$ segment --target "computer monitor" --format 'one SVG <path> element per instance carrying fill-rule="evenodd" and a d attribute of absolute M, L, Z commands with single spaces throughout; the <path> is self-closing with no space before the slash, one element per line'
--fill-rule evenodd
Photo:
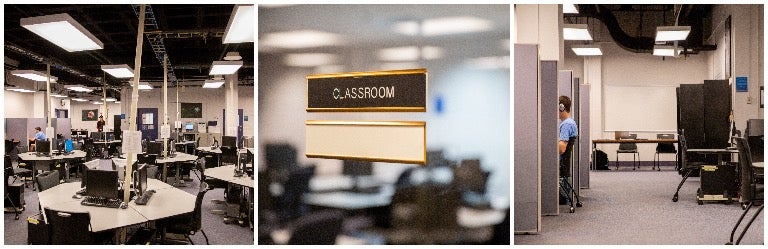
<path fill-rule="evenodd" d="M 195 141 L 195 134 L 184 134 L 184 140 L 187 141 Z"/>
<path fill-rule="evenodd" d="M 35 150 L 38 156 L 39 155 L 48 155 L 50 152 L 50 141 L 46 140 L 36 140 L 35 143 Z"/>
<path fill-rule="evenodd" d="M 148 165 L 146 164 L 140 164 L 134 173 L 134 186 L 137 191 L 139 196 L 145 195 L 143 194 L 146 193 L 147 187 L 147 176 L 148 178 L 147 171 Z"/>
<path fill-rule="evenodd" d="M 371 162 L 365 161 L 357 161 L 345 160 L 343 164 L 342 174 L 347 175 L 354 176 L 369 175 L 373 175 L 373 166 Z"/>
<path fill-rule="evenodd" d="M 104 133 L 102 132 L 91 132 L 90 137 L 96 141 L 100 141 L 104 140 Z"/>
<path fill-rule="evenodd" d="M 217 126 L 217 121 L 208 121 L 207 126 Z"/>
<path fill-rule="evenodd" d="M 185 130 L 191 131 L 194 130 L 194 124 L 192 123 L 185 123 Z"/>
<path fill-rule="evenodd" d="M 86 183 L 86 196 L 113 199 L 118 199 L 118 172 L 113 170 L 88 170 L 88 180 Z"/>
<path fill-rule="evenodd" d="M 237 138 L 234 136 L 222 136 L 222 140 L 221 145 L 223 148 L 224 146 L 231 147 L 237 147 Z"/>
<path fill-rule="evenodd" d="M 147 148 L 147 153 L 145 154 L 150 154 L 161 155 L 163 151 L 163 142 L 159 142 L 153 141 L 154 142 L 149 142 Z"/>
<path fill-rule="evenodd" d="M 64 147 L 65 153 L 69 153 L 73 151 L 73 141 L 70 139 L 66 139 L 64 145 L 65 143 Z"/>
<path fill-rule="evenodd" d="M 630 135 L 628 131 L 616 131 L 615 130 L 614 135 L 615 140 L 619 140 L 621 137 L 625 137 Z"/>

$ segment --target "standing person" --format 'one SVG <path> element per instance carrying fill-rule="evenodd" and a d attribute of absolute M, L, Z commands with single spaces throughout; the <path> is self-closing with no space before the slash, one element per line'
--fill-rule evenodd
<path fill-rule="evenodd" d="M 45 140 L 47 139 L 46 135 L 42 132 L 41 127 L 35 127 L 34 129 L 35 133 L 34 137 L 28 139 L 30 142 L 30 147 L 29 151 L 35 151 L 35 143 L 33 143 L 37 140 Z"/>
<path fill-rule="evenodd" d="M 571 101 L 569 97 L 565 96 L 559 96 L 559 118 L 561 122 L 559 126 L 558 146 L 559 154 L 561 155 L 565 152 L 569 138 L 578 135 L 578 129 L 575 121 L 572 119 L 570 114 L 571 110 Z"/>
<path fill-rule="evenodd" d="M 103 115 L 102 117 L 100 114 L 99 119 L 97 122 L 97 130 L 98 132 L 102 132 L 103 131 L 103 127 L 105 124 L 105 120 L 104 122 Z"/>

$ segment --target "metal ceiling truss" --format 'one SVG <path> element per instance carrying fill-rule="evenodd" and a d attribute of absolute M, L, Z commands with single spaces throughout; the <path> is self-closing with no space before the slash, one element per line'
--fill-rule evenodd
<path fill-rule="evenodd" d="M 164 65 L 164 58 L 168 57 L 167 65 L 168 67 L 168 79 L 173 85 L 177 85 L 177 77 L 176 77 L 171 63 L 166 50 L 163 40 L 165 38 L 162 34 L 158 34 L 159 27 L 153 11 L 150 5 L 146 5 L 145 28 L 151 29 L 149 31 L 145 31 L 144 33 L 160 65 Z M 136 4 L 132 4 L 133 10 L 138 17 L 140 9 L 140 5 Z"/>

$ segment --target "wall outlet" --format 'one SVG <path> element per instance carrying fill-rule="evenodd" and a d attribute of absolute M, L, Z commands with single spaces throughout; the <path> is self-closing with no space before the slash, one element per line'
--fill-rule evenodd
<path fill-rule="evenodd" d="M 753 97 L 749 96 L 747 98 L 747 104 L 752 104 L 752 98 Z"/>

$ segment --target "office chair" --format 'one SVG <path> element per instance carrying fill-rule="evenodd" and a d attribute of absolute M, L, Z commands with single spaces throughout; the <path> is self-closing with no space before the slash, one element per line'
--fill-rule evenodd
<path fill-rule="evenodd" d="M 237 164 L 238 162 L 238 149 L 235 147 L 229 147 L 223 146 L 225 147 L 220 147 L 221 152 L 221 163 L 222 165 L 227 164 Z"/>
<path fill-rule="evenodd" d="M 336 244 L 336 237 L 341 233 L 344 215 L 341 211 L 333 210 L 325 210 L 315 212 L 299 217 L 293 225 L 292 234 L 287 244 L 294 245 L 332 245 Z"/>
<path fill-rule="evenodd" d="M 190 235 L 195 235 L 197 231 L 200 231 L 204 237 L 207 245 L 210 245 L 208 237 L 202 228 L 202 214 L 201 207 L 204 196 L 208 190 L 208 185 L 203 181 L 200 185 L 199 191 L 196 197 L 194 211 L 191 213 L 172 217 L 159 221 L 158 222 L 158 226 L 163 228 L 162 239 L 164 242 L 167 233 L 183 234 L 190 244 L 194 245 L 194 243 L 191 239 Z"/>
<path fill-rule="evenodd" d="M 575 212 L 573 197 L 575 197 L 576 201 L 576 207 L 582 207 L 583 204 L 580 202 L 578 193 L 574 191 L 574 190 L 568 179 L 571 175 L 573 147 L 577 140 L 578 136 L 570 137 L 565 150 L 561 158 L 559 167 L 560 173 L 560 187 L 560 195 L 565 197 L 570 208 L 569 207 L 570 214 Z"/>
<path fill-rule="evenodd" d="M 654 165 L 652 169 L 656 169 L 660 172 L 660 167 L 659 163 L 660 159 L 660 154 L 675 154 L 676 158 L 675 161 L 677 165 L 677 151 L 675 148 L 673 143 L 658 143 L 656 149 L 656 151 L 654 157 Z M 657 134 L 657 139 L 674 139 L 674 134 Z"/>
<path fill-rule="evenodd" d="M 617 171 L 620 163 L 619 158 L 619 154 L 625 153 L 629 153 L 633 155 L 633 170 L 634 170 L 639 167 L 639 154 L 636 143 L 620 143 L 617 151 L 616 158 L 616 167 Z M 636 139 L 637 135 L 635 134 L 631 134 L 626 136 L 621 136 L 620 139 Z"/>
<path fill-rule="evenodd" d="M 13 168 L 12 168 L 10 156 L 6 155 L 4 161 L 5 166 L 4 181 L 4 190 L 5 196 L 4 200 L 8 201 L 11 205 L 14 211 L 15 215 L 15 220 L 18 220 L 21 213 L 21 211 L 19 207 L 21 204 L 20 202 L 18 207 L 14 202 L 10 196 L 9 190 L 8 177 L 9 176 L 13 174 Z"/>
<path fill-rule="evenodd" d="M 461 200 L 463 205 L 471 207 L 484 208 L 490 206 L 490 203 L 485 196 L 488 177 L 490 173 L 482 170 L 479 159 L 466 159 L 461 161 L 458 167 L 453 168 L 453 178 L 452 183 L 456 189 L 460 192 L 462 196 Z"/>
<path fill-rule="evenodd" d="M 27 177 L 32 177 L 32 173 L 31 169 L 23 168 L 28 164 L 19 158 L 19 167 L 15 168 L 12 165 L 12 160 L 10 155 L 6 155 L 5 158 L 5 166 L 4 164 L 6 175 L 4 176 L 8 177 L 12 176 L 14 180 L 13 179 L 13 183 L 20 178 L 25 187 L 27 187 Z"/>
<path fill-rule="evenodd" d="M 734 236 L 744 217 L 747 215 L 749 211 L 757 202 L 760 206 L 743 229 L 735 243 L 737 245 L 739 244 L 745 234 L 759 214 L 761 213 L 764 207 L 764 182 L 762 182 L 753 170 L 751 154 L 750 148 L 747 139 L 740 137 L 733 137 L 736 141 L 739 158 L 739 165 L 741 184 L 740 188 L 741 194 L 741 200 L 744 211 L 731 231 L 729 242 L 725 245 L 732 245 L 734 242 Z"/>
<path fill-rule="evenodd" d="M 687 155 L 687 143 L 686 138 L 684 134 L 680 134 L 678 137 L 679 147 L 682 155 L 680 159 L 681 160 L 680 171 L 684 176 L 679 184 L 675 193 L 672 199 L 673 203 L 678 201 L 679 191 L 685 182 L 693 173 L 698 171 L 703 163 L 701 162 L 688 162 Z"/>
<path fill-rule="evenodd" d="M 45 208 L 44 210 L 48 222 L 50 226 L 50 243 L 56 245 L 72 245 L 103 244 L 108 241 L 110 241 L 113 234 L 109 231 L 96 233 L 90 231 L 90 214 L 87 212 L 66 212 Z"/>
<path fill-rule="evenodd" d="M 280 220 L 284 222 L 293 220 L 304 215 L 309 209 L 303 200 L 303 194 L 309 192 L 309 182 L 315 172 L 315 167 L 311 166 L 309 167 L 305 167 L 294 170 L 289 174 L 287 181 L 283 184 L 284 188 L 283 194 L 279 197 L 278 201 L 280 213 Z"/>
<path fill-rule="evenodd" d="M 54 170 L 52 171 L 46 171 L 37 175 L 36 178 L 37 183 L 39 191 L 41 192 L 58 185 L 60 182 L 59 175 L 59 171 Z"/>

